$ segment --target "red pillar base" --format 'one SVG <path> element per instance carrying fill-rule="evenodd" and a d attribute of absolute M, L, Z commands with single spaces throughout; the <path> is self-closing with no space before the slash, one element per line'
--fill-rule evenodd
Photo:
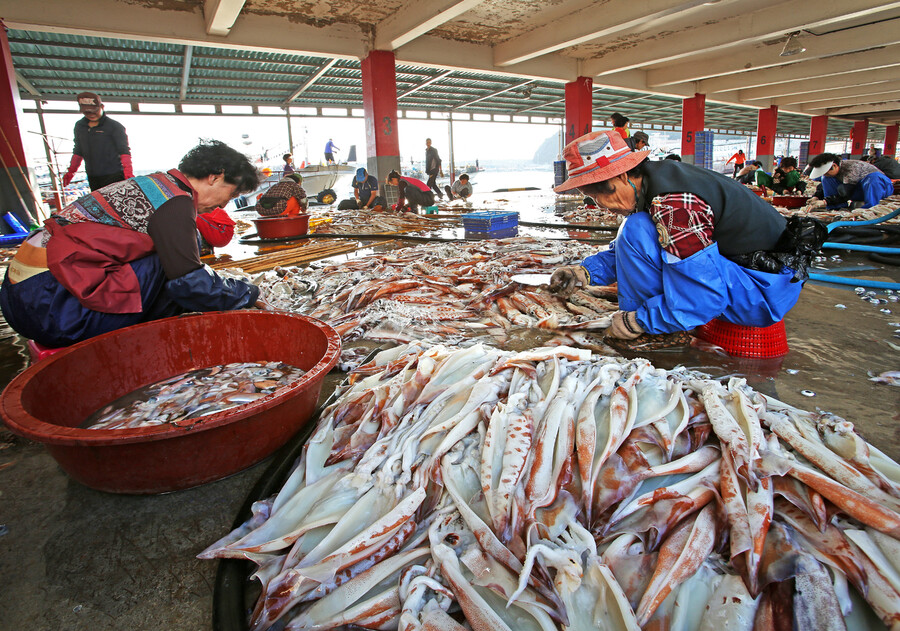
<path fill-rule="evenodd" d="M 695 96 L 683 100 L 682 134 L 681 143 L 681 153 L 682 161 L 689 164 L 695 164 L 695 153 L 696 133 L 704 130 L 705 120 L 705 94 L 695 94 Z"/>
<path fill-rule="evenodd" d="M 566 122 L 565 143 L 567 144 L 591 131 L 592 125 L 592 77 L 579 77 L 574 81 L 565 84 L 565 116 Z"/>
<path fill-rule="evenodd" d="M 896 149 L 898 138 L 898 130 L 900 130 L 900 125 L 894 124 L 886 128 L 883 154 L 888 156 L 895 157 L 896 155 Z"/>
<path fill-rule="evenodd" d="M 851 132 L 851 140 L 850 159 L 859 160 L 863 155 L 867 154 L 868 120 L 864 120 L 855 122 Z"/>
<path fill-rule="evenodd" d="M 759 110 L 756 155 L 756 159 L 762 163 L 764 170 L 771 173 L 774 165 L 774 151 L 775 137 L 777 129 L 777 121 L 778 107 L 773 105 L 771 107 Z"/>
<path fill-rule="evenodd" d="M 397 126 L 397 111 L 395 57 L 392 51 L 374 50 L 361 63 L 367 149 L 367 169 L 370 175 L 375 175 L 381 182 L 391 170 L 400 170 L 399 140 Z"/>
<path fill-rule="evenodd" d="M 827 134 L 828 124 L 828 116 L 822 115 L 811 118 L 810 136 L 808 156 L 811 158 L 824 152 Z M 801 168 L 806 165 L 800 165 Z"/>

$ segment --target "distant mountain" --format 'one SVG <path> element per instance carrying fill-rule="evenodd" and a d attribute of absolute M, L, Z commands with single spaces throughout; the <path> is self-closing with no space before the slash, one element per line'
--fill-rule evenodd
<path fill-rule="evenodd" d="M 559 153 L 559 133 L 557 132 L 545 140 L 536 151 L 532 160 L 535 163 L 551 166 L 554 161 L 558 159 Z"/>

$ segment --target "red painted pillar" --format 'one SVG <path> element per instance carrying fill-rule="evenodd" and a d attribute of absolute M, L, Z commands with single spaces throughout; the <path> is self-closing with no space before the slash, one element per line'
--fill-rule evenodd
<path fill-rule="evenodd" d="M 756 160 L 761 162 L 765 171 L 771 172 L 774 164 L 774 151 L 775 137 L 777 129 L 777 123 L 778 107 L 773 105 L 768 108 L 759 110 L 756 155 Z"/>
<path fill-rule="evenodd" d="M 576 80 L 565 84 L 565 119 L 566 123 L 565 142 L 567 144 L 591 131 L 592 125 L 592 100 L 593 96 L 592 85 L 592 77 L 578 77 Z"/>
<path fill-rule="evenodd" d="M 900 125 L 896 124 L 886 127 L 883 154 L 894 157 L 896 156 L 896 149 L 898 138 L 898 129 L 900 129 Z"/>
<path fill-rule="evenodd" d="M 851 138 L 850 159 L 858 160 L 867 153 L 868 119 L 860 121 L 856 121 L 851 131 Z"/>
<path fill-rule="evenodd" d="M 808 155 L 811 158 L 824 152 L 826 141 L 828 125 L 828 115 L 814 116 L 811 121 L 809 148 Z"/>
<path fill-rule="evenodd" d="M 374 50 L 361 62 L 362 86 L 367 146 L 367 169 L 370 175 L 375 175 L 380 183 L 391 170 L 400 170 L 399 140 L 397 126 L 397 96 L 394 52 L 390 51 Z"/>
<path fill-rule="evenodd" d="M 35 201 L 30 186 L 30 178 L 18 119 L 19 105 L 19 95 L 5 26 L 0 20 L 0 51 L 2 51 L 2 63 L 0 63 L 0 133 L 0 160 L 3 172 L 0 176 L 0 203 L 3 209 L 12 211 L 26 227 L 33 221 L 35 214 Z M 0 232 L 14 232 L 0 220 Z M 4 210 L 0 214 L 5 214 Z"/>
<path fill-rule="evenodd" d="M 705 121 L 705 94 L 699 94 L 695 93 L 694 97 L 683 99 L 683 106 L 681 148 L 682 161 L 691 164 L 695 164 L 695 153 L 696 133 L 704 130 Z"/>

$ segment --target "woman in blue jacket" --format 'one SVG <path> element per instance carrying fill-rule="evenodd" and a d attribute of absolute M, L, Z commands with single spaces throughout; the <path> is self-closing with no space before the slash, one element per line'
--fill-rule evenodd
<path fill-rule="evenodd" d="M 567 295 L 579 284 L 606 285 L 616 281 L 620 311 L 615 313 L 607 338 L 647 341 L 650 335 L 658 335 L 661 346 L 668 340 L 685 340 L 684 332 L 717 318 L 741 325 L 764 327 L 780 321 L 797 301 L 805 277 L 804 256 L 797 256 L 800 231 L 789 229 L 785 219 L 759 197 L 729 177 L 673 160 L 647 162 L 648 152 L 631 152 L 617 132 L 592 132 L 573 141 L 564 149 L 570 178 L 555 190 L 564 191 L 576 188 L 602 206 L 627 217 L 609 248 L 585 259 L 581 265 L 558 268 L 552 276 L 550 289 Z M 815 236 L 821 243 L 825 229 L 817 226 Z M 803 249 L 806 260 L 816 245 Z"/>

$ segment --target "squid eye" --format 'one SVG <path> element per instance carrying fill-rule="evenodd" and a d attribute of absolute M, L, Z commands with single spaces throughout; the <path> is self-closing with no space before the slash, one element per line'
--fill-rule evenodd
<path fill-rule="evenodd" d="M 444 539 L 445 543 L 450 544 L 448 545 L 454 546 L 459 543 L 460 539 L 458 535 L 453 533 L 447 535 Z"/>

